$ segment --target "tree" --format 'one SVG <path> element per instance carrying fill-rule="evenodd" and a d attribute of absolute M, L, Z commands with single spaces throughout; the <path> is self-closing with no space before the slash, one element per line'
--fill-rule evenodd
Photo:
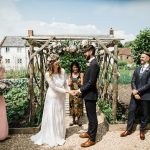
<path fill-rule="evenodd" d="M 123 44 L 119 41 L 117 44 L 118 48 L 123 48 L 124 47 Z"/>
<path fill-rule="evenodd" d="M 136 64 L 140 64 L 140 56 L 144 51 L 149 52 L 150 52 L 150 28 L 148 28 L 144 29 L 142 32 L 141 30 L 139 35 L 137 35 L 137 36 L 133 43 L 132 48 L 132 52 L 134 61 Z"/>
<path fill-rule="evenodd" d="M 127 48 L 132 48 L 133 44 L 133 41 L 127 41 L 126 43 L 125 41 L 124 47 Z"/>

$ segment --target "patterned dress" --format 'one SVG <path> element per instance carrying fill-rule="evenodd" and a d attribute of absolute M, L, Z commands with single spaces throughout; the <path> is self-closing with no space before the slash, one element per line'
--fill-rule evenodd
<path fill-rule="evenodd" d="M 69 98 L 70 111 L 70 115 L 73 116 L 74 114 L 75 117 L 79 117 L 83 115 L 83 101 L 81 97 L 79 96 L 74 96 L 70 95 Z M 71 90 L 78 90 L 80 87 L 79 83 L 78 83 L 80 79 L 80 75 L 76 78 L 71 77 L 72 83 L 72 85 L 70 87 Z"/>

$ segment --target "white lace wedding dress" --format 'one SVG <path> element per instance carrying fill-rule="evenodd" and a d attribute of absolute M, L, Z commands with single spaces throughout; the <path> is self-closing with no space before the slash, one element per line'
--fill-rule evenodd
<path fill-rule="evenodd" d="M 46 81 L 48 82 L 49 86 L 48 90 L 47 91 L 44 107 L 42 119 L 41 129 L 40 132 L 35 135 L 32 136 L 31 139 L 34 143 L 39 145 L 46 144 L 52 147 L 60 145 L 63 145 L 65 142 L 65 131 L 66 133 L 65 124 L 65 100 L 66 96 L 65 92 L 65 88 L 67 88 L 66 79 L 66 75 L 64 69 L 61 70 L 61 75 L 57 74 L 54 74 L 50 79 L 48 71 L 45 75 Z"/>

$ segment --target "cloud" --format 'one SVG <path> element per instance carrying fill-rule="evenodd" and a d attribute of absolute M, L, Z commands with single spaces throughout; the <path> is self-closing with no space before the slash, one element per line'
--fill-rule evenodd
<path fill-rule="evenodd" d="M 2 1 L 0 7 L 0 18 L 1 22 L 0 23 L 4 23 L 2 22 L 6 23 L 10 21 L 17 21 L 21 19 L 21 16 L 19 12 L 18 12 L 13 0 L 4 0 L 6 1 Z"/>
<path fill-rule="evenodd" d="M 136 38 L 135 35 L 131 34 L 127 34 L 125 31 L 121 30 L 117 30 L 115 31 L 114 32 L 114 36 L 117 38 L 125 39 L 120 42 L 124 43 L 128 41 L 132 41 Z"/>
<path fill-rule="evenodd" d="M 18 11 L 15 4 L 17 2 L 21 0 L 4 0 L 6 1 L 2 1 L 0 7 L 0 40 L 2 40 L 4 36 L 9 35 L 18 35 L 25 36 L 27 35 L 27 31 L 28 29 L 32 29 L 35 33 L 36 34 L 41 35 L 41 34 L 45 35 L 56 34 L 81 34 L 86 35 L 103 34 L 95 25 L 91 24 L 80 25 L 62 22 L 56 22 L 54 21 L 55 19 L 51 22 L 46 22 L 39 20 L 24 20 L 20 13 Z M 119 31 L 115 31 L 115 33 L 116 37 L 123 38 L 125 38 L 125 41 L 131 40 L 135 38 L 134 35 L 125 33 L 125 31 L 117 30 Z"/>
<path fill-rule="evenodd" d="M 99 29 L 94 25 L 90 24 L 85 25 L 81 25 L 71 24 L 63 22 L 56 22 L 53 20 L 54 21 L 50 23 L 41 21 L 39 20 L 24 20 L 21 15 L 17 10 L 15 3 L 15 2 L 19 0 L 6 0 L 2 2 L 1 1 L 0 10 L 0 39 L 1 41 L 3 37 L 7 35 L 19 35 L 26 36 L 27 34 L 27 30 L 29 29 L 33 29 L 36 35 L 37 34 L 47 34 L 45 35 L 54 34 L 84 34 L 88 35 L 95 34 L 99 34 L 101 33 Z"/>

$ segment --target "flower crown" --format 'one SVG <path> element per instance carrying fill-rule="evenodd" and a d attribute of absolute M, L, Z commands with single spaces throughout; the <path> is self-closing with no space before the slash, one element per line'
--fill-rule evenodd
<path fill-rule="evenodd" d="M 55 54 L 53 54 L 53 53 L 49 55 L 47 59 L 48 61 L 53 62 L 54 62 L 54 61 L 59 59 L 59 55 Z"/>

